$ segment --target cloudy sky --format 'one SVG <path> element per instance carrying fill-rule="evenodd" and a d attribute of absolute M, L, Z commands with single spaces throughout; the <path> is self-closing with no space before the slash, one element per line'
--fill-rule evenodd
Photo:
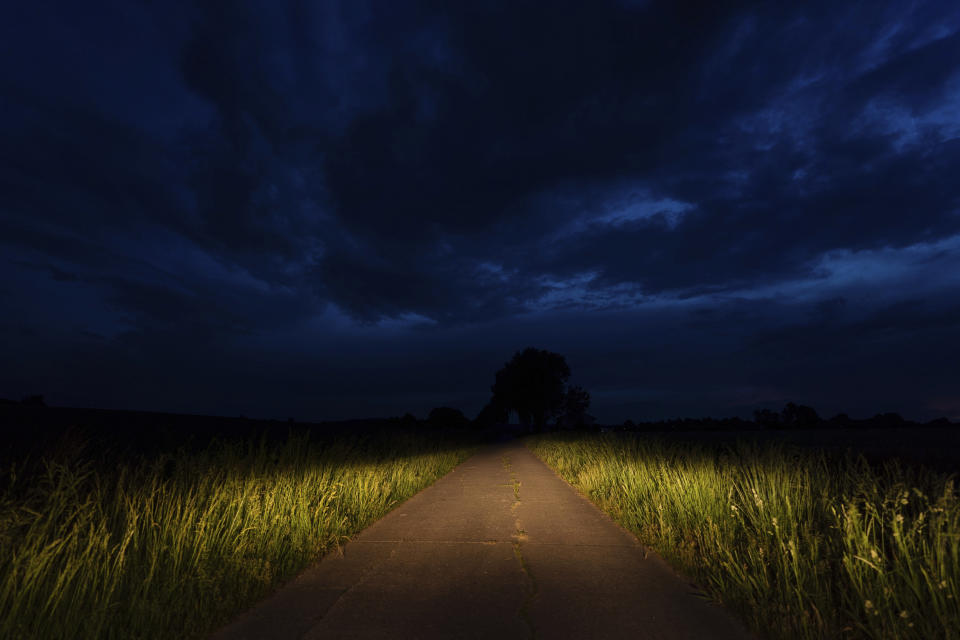
<path fill-rule="evenodd" d="M 860 418 L 890 410 L 914 419 L 960 416 L 960 6 L 955 2 L 572 2 L 238 1 L 38 2 L 5 5 L 0 36 L 0 398 L 42 393 L 50 404 L 316 420 L 426 413 L 434 406 L 451 404 L 473 417 L 488 398 L 495 371 L 516 351 L 530 345 L 564 354 L 601 423 L 683 416 L 744 416 L 793 401 Z"/>

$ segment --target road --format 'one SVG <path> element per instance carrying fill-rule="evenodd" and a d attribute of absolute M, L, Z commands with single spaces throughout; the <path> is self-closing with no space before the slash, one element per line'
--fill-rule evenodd
<path fill-rule="evenodd" d="M 214 635 L 213 640 L 418 638 L 422 640 L 471 638 L 536 639 L 745 639 L 753 637 L 721 607 L 710 603 L 671 570 L 665 562 L 569 486 L 518 441 L 487 446 L 430 487 L 417 494 L 356 536 L 341 551 L 332 553 Z"/>

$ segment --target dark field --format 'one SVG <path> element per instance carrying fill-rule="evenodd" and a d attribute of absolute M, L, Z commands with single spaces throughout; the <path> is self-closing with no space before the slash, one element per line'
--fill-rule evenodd
<path fill-rule="evenodd" d="M 762 637 L 784 640 L 851 638 L 920 640 L 960 638 L 960 501 L 952 474 L 883 457 L 899 451 L 893 445 L 871 448 L 878 456 L 870 463 L 862 455 L 845 452 L 852 440 L 824 434 L 798 434 L 805 447 L 783 444 L 786 434 L 752 434 L 759 437 L 735 439 L 735 434 L 664 434 L 622 433 L 551 433 L 531 437 L 528 446 L 575 487 L 731 610 Z M 932 454 L 934 439 L 908 449 L 911 456 Z M 830 441 L 832 449 L 816 446 Z"/>
<path fill-rule="evenodd" d="M 201 638 L 375 520 L 446 473 L 474 450 L 475 434 L 462 431 L 418 432 L 382 421 L 313 425 L 161 414 L 14 407 L 3 412 L 7 445 L 0 456 L 0 637 L 13 639 L 94 638 Z"/>
<path fill-rule="evenodd" d="M 388 419 L 313 424 L 157 413 L 38 407 L 0 405 L 0 425 L 5 442 L 0 455 L 0 635 L 5 638 L 171 638 L 202 637 L 449 470 L 486 440 L 527 435 L 517 424 L 481 429 Z M 534 435 L 527 445 L 580 490 L 768 638 L 959 638 L 960 510 L 951 474 L 960 468 L 960 428 L 948 424 L 941 427 L 651 430 L 633 431 L 602 427 Z"/>
<path fill-rule="evenodd" d="M 642 433 L 680 442 L 731 443 L 741 440 L 761 444 L 771 444 L 776 443 L 812 449 L 820 449 L 838 452 L 846 450 L 863 454 L 869 461 L 878 463 L 891 459 L 898 459 L 906 464 L 921 464 L 948 472 L 960 472 L 960 424 L 943 427 L 931 427 L 919 426 L 888 428 L 855 428 L 851 429 L 821 428 L 786 430 L 740 430 L 646 431 Z"/>

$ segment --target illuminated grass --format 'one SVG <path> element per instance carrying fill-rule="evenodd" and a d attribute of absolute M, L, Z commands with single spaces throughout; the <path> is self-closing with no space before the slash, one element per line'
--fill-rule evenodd
<path fill-rule="evenodd" d="M 831 457 L 823 453 L 741 443 L 731 447 L 672 442 L 630 435 L 581 433 L 536 435 L 526 441 L 531 450 L 593 501 L 764 636 L 772 638 L 837 638 L 960 639 L 960 503 L 951 478 L 922 468 L 902 468 L 892 463 L 878 470 L 859 457 Z"/>
<path fill-rule="evenodd" d="M 203 451 L 161 455 L 133 462 L 82 457 L 72 460 L 43 459 L 40 476 L 25 477 L 13 466 L 0 481 L 0 638 L 201 638 L 341 542 L 441 476 L 466 457 L 470 447 L 446 444 L 440 436 L 389 433 L 343 438 L 330 442 L 312 442 L 305 436 L 292 436 L 285 442 L 216 442 Z"/>

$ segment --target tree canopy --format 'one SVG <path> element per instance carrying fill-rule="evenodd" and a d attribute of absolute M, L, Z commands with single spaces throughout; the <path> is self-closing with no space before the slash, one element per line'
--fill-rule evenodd
<path fill-rule="evenodd" d="M 489 427 L 507 422 L 509 417 L 509 411 L 492 398 L 483 408 L 477 416 L 475 420 L 476 425 L 482 427 Z"/>
<path fill-rule="evenodd" d="M 563 426 L 581 426 L 594 418 L 586 414 L 590 404 L 590 393 L 580 386 L 570 385 L 564 397 L 562 404 L 560 417 L 558 419 L 558 427 L 562 421 Z"/>
<path fill-rule="evenodd" d="M 754 410 L 754 419 L 757 424 L 769 429 L 815 427 L 823 421 L 813 408 L 805 405 L 798 405 L 792 402 L 788 402 L 782 411 L 778 413 L 768 409 Z"/>
<path fill-rule="evenodd" d="M 515 411 L 521 423 L 525 425 L 533 424 L 538 430 L 542 430 L 550 419 L 557 417 L 563 412 L 566 395 L 566 383 L 570 376 L 570 369 L 563 355 L 529 347 L 516 353 L 496 374 L 495 382 L 491 389 L 493 396 L 491 403 L 491 413 L 495 409 L 501 412 Z"/>
<path fill-rule="evenodd" d="M 437 428 L 462 428 L 468 425 L 469 421 L 459 409 L 448 407 L 437 407 L 431 410 L 427 419 L 427 423 L 430 427 Z"/>

